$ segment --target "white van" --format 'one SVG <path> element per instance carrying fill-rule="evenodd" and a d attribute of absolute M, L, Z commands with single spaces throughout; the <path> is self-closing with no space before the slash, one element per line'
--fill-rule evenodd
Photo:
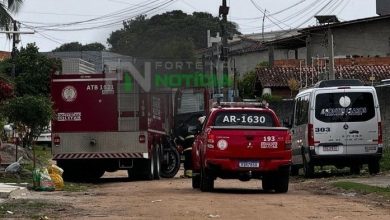
<path fill-rule="evenodd" d="M 380 110 L 375 88 L 370 86 L 364 86 L 359 80 L 330 80 L 318 82 L 314 87 L 300 92 L 295 99 L 294 114 L 291 131 L 292 135 L 293 163 L 291 174 L 298 175 L 299 168 L 303 167 L 305 176 L 309 177 L 313 175 L 315 166 L 334 165 L 338 168 L 350 167 L 351 173 L 358 174 L 363 164 L 368 164 L 370 174 L 375 174 L 379 172 L 379 161 L 382 156 L 382 134 Z"/>

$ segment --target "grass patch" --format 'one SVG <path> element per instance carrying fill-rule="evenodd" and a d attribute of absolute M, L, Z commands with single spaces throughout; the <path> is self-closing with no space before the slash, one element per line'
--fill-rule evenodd
<path fill-rule="evenodd" d="M 53 202 L 42 200 L 19 199 L 17 200 L 9 200 L 1 204 L 0 205 L 0 219 L 11 218 L 23 218 L 36 219 L 40 219 L 45 216 L 49 218 L 55 218 L 57 214 L 55 213 L 60 210 L 62 211 L 67 209 L 71 209 L 71 205 L 63 203 Z M 12 212 L 12 214 L 7 212 L 7 211 Z"/>
<path fill-rule="evenodd" d="M 382 158 L 380 162 L 380 166 L 382 171 L 386 171 L 390 170 L 390 147 L 385 147 L 383 152 Z"/>
<path fill-rule="evenodd" d="M 345 189 L 343 190 L 353 191 L 364 194 L 369 194 L 373 193 L 379 195 L 380 195 L 388 199 L 390 198 L 390 187 L 385 188 L 381 187 L 373 186 L 368 185 L 359 183 L 344 181 L 340 181 L 342 182 L 336 182 L 332 184 L 334 186 L 338 188 Z"/>

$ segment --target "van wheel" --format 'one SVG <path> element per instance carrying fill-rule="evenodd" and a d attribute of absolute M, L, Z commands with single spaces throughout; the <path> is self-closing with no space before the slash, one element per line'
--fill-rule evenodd
<path fill-rule="evenodd" d="M 264 175 L 262 179 L 262 189 L 265 191 L 269 191 L 273 190 L 274 186 L 274 178 L 273 180 L 272 175 Z"/>
<path fill-rule="evenodd" d="M 202 168 L 201 170 L 200 181 L 200 188 L 202 192 L 209 192 L 213 191 L 214 187 L 214 178 L 210 175 L 208 170 L 206 168 Z"/>
<path fill-rule="evenodd" d="M 295 176 L 299 175 L 299 170 L 298 166 L 294 165 L 292 165 L 291 168 L 291 176 Z"/>
<path fill-rule="evenodd" d="M 360 165 L 361 164 L 357 165 L 351 165 L 350 169 L 350 173 L 354 175 L 360 175 L 360 169 L 361 171 Z"/>
<path fill-rule="evenodd" d="M 303 159 L 303 167 L 304 175 L 306 178 L 310 178 L 314 176 L 314 165 L 312 163 L 308 162 L 307 161 L 304 155 L 302 155 Z"/>
<path fill-rule="evenodd" d="M 275 178 L 274 184 L 274 188 L 276 193 L 285 193 L 288 191 L 289 183 L 289 168 L 283 168 L 279 170 Z"/>
<path fill-rule="evenodd" d="M 379 161 L 378 159 L 373 159 L 375 160 L 370 160 L 368 165 L 369 171 L 369 172 L 371 175 L 378 174 L 380 170 L 380 166 Z"/>

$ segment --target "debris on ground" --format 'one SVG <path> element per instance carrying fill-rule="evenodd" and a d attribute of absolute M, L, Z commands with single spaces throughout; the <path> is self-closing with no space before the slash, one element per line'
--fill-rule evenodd
<path fill-rule="evenodd" d="M 2 159 L 2 164 L 10 164 L 16 161 L 16 147 L 14 144 L 4 143 L 0 147 L 0 152 Z M 32 161 L 33 159 L 32 151 L 29 149 L 28 149 L 18 146 L 18 158 L 21 157 L 23 157 L 23 163 L 28 163 Z"/>

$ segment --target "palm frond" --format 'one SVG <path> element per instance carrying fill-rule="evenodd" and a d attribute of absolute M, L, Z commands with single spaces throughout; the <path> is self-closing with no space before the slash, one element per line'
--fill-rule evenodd
<path fill-rule="evenodd" d="M 23 2 L 23 0 L 8 0 L 7 2 L 7 6 L 8 10 L 15 13 L 18 12 L 18 11 L 20 8 Z M 4 0 L 3 1 L 4 3 Z"/>

